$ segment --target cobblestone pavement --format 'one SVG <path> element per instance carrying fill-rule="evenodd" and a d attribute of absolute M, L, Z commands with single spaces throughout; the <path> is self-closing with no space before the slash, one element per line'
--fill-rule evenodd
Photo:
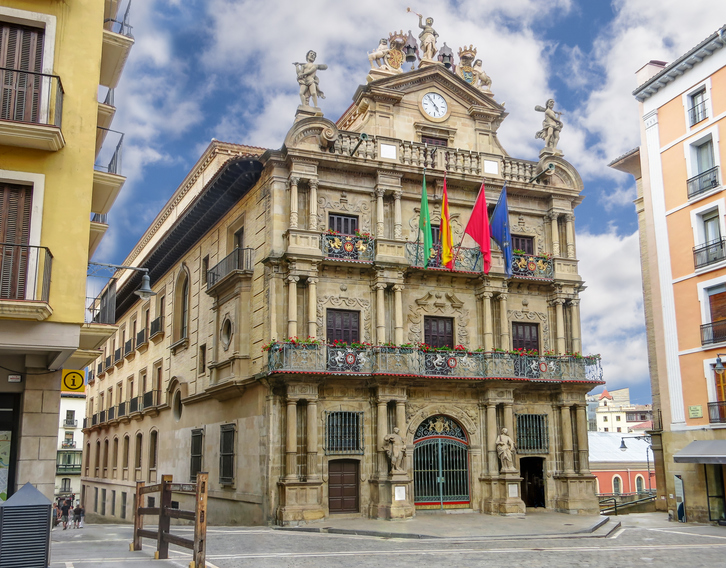
<path fill-rule="evenodd" d="M 662 513 L 648 513 L 615 517 L 606 525 L 590 533 L 567 533 L 533 536 L 526 536 L 523 529 L 510 535 L 499 534 L 500 530 L 480 531 L 479 535 L 414 539 L 410 533 L 409 538 L 293 531 L 266 527 L 211 527 L 208 532 L 208 568 L 330 568 L 347 567 L 364 568 L 383 567 L 420 568 L 422 563 L 449 568 L 510 567 L 544 568 L 577 566 L 600 568 L 610 567 L 621 568 L 651 566 L 717 567 L 726 565 L 726 528 L 711 525 L 669 523 Z M 52 568 L 151 568 L 187 568 L 191 557 L 187 551 L 171 546 L 170 560 L 153 560 L 155 547 L 152 541 L 144 540 L 144 551 L 129 552 L 132 530 L 129 525 L 91 525 L 82 530 L 52 531 Z M 552 518 L 541 517 L 542 525 L 570 521 L 569 517 L 560 515 Z M 490 526 L 504 519 L 476 515 L 471 521 L 489 520 Z M 190 527 L 173 527 L 172 532 L 185 536 L 191 536 Z"/>

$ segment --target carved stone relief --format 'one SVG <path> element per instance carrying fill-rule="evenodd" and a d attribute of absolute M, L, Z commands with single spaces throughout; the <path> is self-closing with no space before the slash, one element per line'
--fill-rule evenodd
<path fill-rule="evenodd" d="M 453 242 L 456 244 L 462 241 L 464 232 L 464 228 L 462 227 L 459 213 L 451 213 L 451 222 Z M 419 234 L 420 208 L 414 208 L 414 215 L 410 217 L 408 223 L 411 230 L 411 238 L 415 240 L 415 236 Z M 431 214 L 431 226 L 440 225 L 441 221 L 440 211 L 440 207 L 436 207 Z"/>
<path fill-rule="evenodd" d="M 549 319 L 547 314 L 542 312 L 533 312 L 527 311 L 527 312 L 512 310 L 507 311 L 509 321 L 524 321 L 541 322 L 541 334 L 543 338 L 543 346 L 545 350 L 550 350 L 550 336 Z"/>
<path fill-rule="evenodd" d="M 346 298 L 338 296 L 330 296 L 326 295 L 318 298 L 317 305 L 317 323 L 319 331 L 324 329 L 324 322 L 325 308 L 328 307 L 344 309 L 359 309 L 361 313 L 361 341 L 370 341 L 371 333 L 371 308 L 370 301 L 362 298 Z"/>
<path fill-rule="evenodd" d="M 537 245 L 537 254 L 541 255 L 545 253 L 545 246 L 544 227 L 542 219 L 537 220 L 534 224 L 531 219 L 526 218 L 523 215 L 519 215 L 517 224 L 512 227 L 512 232 L 519 234 L 532 235 L 536 237 L 535 241 Z"/>
<path fill-rule="evenodd" d="M 459 344 L 469 348 L 469 333 L 467 328 L 469 321 L 469 310 L 463 307 L 463 304 L 453 293 L 437 292 L 433 293 L 429 292 L 424 296 L 416 300 L 409 308 L 408 320 L 409 324 L 409 330 L 408 339 L 410 343 L 420 343 L 423 339 L 423 316 L 428 315 L 435 315 L 455 317 L 457 332 L 455 340 Z"/>
<path fill-rule="evenodd" d="M 318 230 L 323 231 L 327 229 L 327 212 L 341 212 L 355 214 L 359 215 L 359 231 L 371 233 L 371 206 L 370 201 L 357 198 L 348 199 L 347 192 L 342 191 L 340 199 L 336 201 L 329 199 L 325 196 L 318 196 Z"/>
<path fill-rule="evenodd" d="M 471 437 L 475 436 L 478 430 L 477 423 L 477 419 L 470 417 L 469 412 L 470 410 L 477 416 L 475 409 L 467 409 L 448 404 L 443 404 L 439 405 L 433 404 L 429 404 L 413 413 L 409 419 L 407 408 L 407 418 L 408 426 L 406 436 L 409 443 L 413 443 L 413 438 L 416 431 L 422 421 L 429 417 L 441 414 L 451 417 L 459 423 Z"/>

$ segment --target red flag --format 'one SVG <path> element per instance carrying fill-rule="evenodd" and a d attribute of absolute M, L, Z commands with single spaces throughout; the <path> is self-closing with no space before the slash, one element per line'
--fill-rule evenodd
<path fill-rule="evenodd" d="M 465 230 L 465 233 L 470 235 L 479 245 L 483 258 L 483 273 L 488 274 L 491 267 L 491 239 L 487 205 L 485 195 L 485 184 L 483 181 L 478 196 L 475 203 L 469 220 Z"/>
<path fill-rule="evenodd" d="M 448 201 L 446 181 L 446 177 L 444 177 L 443 190 L 443 196 L 442 211 L 440 229 L 440 234 L 442 249 L 442 264 L 450 270 L 454 270 L 453 243 L 449 208 Z"/>

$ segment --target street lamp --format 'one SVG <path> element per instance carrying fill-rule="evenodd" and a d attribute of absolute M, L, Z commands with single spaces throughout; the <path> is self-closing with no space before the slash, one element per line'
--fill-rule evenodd
<path fill-rule="evenodd" d="M 621 437 L 621 444 L 619 449 L 624 452 L 628 449 L 625 442 L 625 438 L 629 438 L 633 439 L 644 440 L 648 442 L 648 446 L 646 450 L 647 469 L 648 475 L 648 486 L 649 494 L 652 493 L 651 482 L 651 478 L 649 456 L 649 451 L 652 451 L 652 440 L 651 436 L 647 435 L 640 436 L 629 436 Z M 721 362 L 718 358 L 716 362 Z M 655 463 L 655 455 L 654 457 L 654 465 Z"/>
<path fill-rule="evenodd" d="M 118 269 L 126 269 L 141 272 L 143 273 L 141 287 L 133 293 L 139 296 L 142 300 L 146 300 L 157 294 L 151 289 L 150 284 L 149 270 L 145 268 L 130 266 L 109 264 L 105 263 L 89 262 L 89 266 L 95 266 Z"/>
<path fill-rule="evenodd" d="M 721 359 L 721 355 L 726 355 L 726 354 L 717 354 L 716 363 L 714 367 L 714 369 L 719 375 L 723 374 L 725 368 L 723 364 Z"/>

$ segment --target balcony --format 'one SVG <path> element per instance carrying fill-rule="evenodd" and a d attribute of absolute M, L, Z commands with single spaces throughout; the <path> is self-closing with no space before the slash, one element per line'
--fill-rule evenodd
<path fill-rule="evenodd" d="M 233 252 L 228 255 L 220 262 L 207 272 L 207 292 L 231 273 L 238 272 L 250 274 L 253 270 L 254 249 L 248 248 L 235 248 Z"/>
<path fill-rule="evenodd" d="M 707 113 L 706 100 L 704 100 L 691 107 L 688 111 L 689 121 L 689 125 L 692 126 L 704 120 L 708 117 Z"/>
<path fill-rule="evenodd" d="M 701 325 L 701 338 L 702 344 L 703 346 L 726 341 L 726 320 L 723 320 Z"/>
<path fill-rule="evenodd" d="M 280 343 L 272 345 L 268 353 L 268 372 L 377 375 L 480 379 L 511 379 L 538 382 L 587 382 L 599 383 L 602 379 L 602 370 L 599 357 L 521 355 L 517 353 L 497 352 L 473 352 L 454 350 L 426 350 L 410 347 L 371 347 L 355 348 L 351 346 Z"/>
<path fill-rule="evenodd" d="M 96 426 L 99 422 L 99 417 L 98 413 L 96 413 L 92 415 L 91 424 L 91 426 Z"/>
<path fill-rule="evenodd" d="M 124 416 L 126 416 L 127 412 L 126 411 L 126 401 L 119 403 L 117 417 L 120 418 Z"/>
<path fill-rule="evenodd" d="M 143 410 L 149 408 L 154 407 L 158 405 L 158 393 L 155 391 L 150 391 L 145 393 L 139 397 L 139 410 Z"/>
<path fill-rule="evenodd" d="M 708 191 L 719 186 L 719 167 L 716 166 L 697 175 L 687 180 L 687 191 L 689 199 Z"/>
<path fill-rule="evenodd" d="M 99 424 L 101 424 L 107 422 L 107 411 L 103 410 L 104 411 L 100 411 L 99 416 Z"/>
<path fill-rule="evenodd" d="M 149 338 L 153 340 L 158 337 L 159 339 L 163 337 L 164 331 L 164 316 L 159 316 L 151 322 Z"/>
<path fill-rule="evenodd" d="M 112 359 L 111 355 L 110 355 L 105 358 L 105 365 L 104 369 L 107 370 L 112 367 Z"/>
<path fill-rule="evenodd" d="M 122 174 L 123 133 L 105 128 L 98 127 L 96 141 L 96 161 L 94 165 L 94 175 L 91 211 L 101 214 L 107 214 L 115 201 L 126 179 Z"/>
<path fill-rule="evenodd" d="M 109 408 L 107 412 L 107 417 L 108 421 L 114 420 L 116 415 L 115 414 L 116 408 L 112 406 L 112 407 Z"/>
<path fill-rule="evenodd" d="M 94 213 L 91 215 L 90 228 L 89 251 L 88 250 L 89 259 L 92 257 L 108 229 L 108 214 L 102 214 Z"/>
<path fill-rule="evenodd" d="M 89 369 L 88 374 L 88 378 L 87 380 L 88 384 L 93 384 L 95 380 L 95 375 L 94 371 Z"/>
<path fill-rule="evenodd" d="M 65 449 L 75 449 L 76 447 L 76 441 L 72 440 L 63 440 L 61 444 L 62 448 Z"/>
<path fill-rule="evenodd" d="M 456 252 L 456 257 L 454 261 L 454 272 L 482 273 L 483 268 L 483 260 L 478 248 L 465 248 L 461 247 Z M 426 259 L 424 252 L 424 247 L 422 243 L 411 242 L 407 242 L 405 251 L 406 257 L 412 267 L 420 268 L 424 268 Z M 429 256 L 427 269 L 434 269 L 449 270 L 442 264 L 442 257 L 441 244 L 437 242 L 429 251 Z"/>
<path fill-rule="evenodd" d="M 74 419 L 65 419 L 63 422 L 63 427 L 66 428 L 76 428 L 78 425 L 78 420 Z"/>
<path fill-rule="evenodd" d="M 512 273 L 514 277 L 520 278 L 546 280 L 552 280 L 554 277 L 554 269 L 552 259 L 545 256 L 538 256 L 523 254 L 512 254 Z"/>
<path fill-rule="evenodd" d="M 321 239 L 321 247 L 323 258 L 330 260 L 336 260 L 348 262 L 359 262 L 372 263 L 375 257 L 375 240 L 370 236 L 335 234 L 324 233 Z"/>
<path fill-rule="evenodd" d="M 695 269 L 703 268 L 703 267 L 723 261 L 726 257 L 726 240 L 721 239 L 693 248 L 694 262 Z"/>
<path fill-rule="evenodd" d="M 726 423 L 726 401 L 721 401 L 717 402 L 708 402 L 709 420 L 710 423 L 717 423 L 722 424 Z"/>
<path fill-rule="evenodd" d="M 81 475 L 81 463 L 73 464 L 65 464 L 57 463 L 56 470 L 56 475 Z"/>
<path fill-rule="evenodd" d="M 141 348 L 146 346 L 148 343 L 147 329 L 144 328 L 137 333 L 136 338 L 136 349 L 141 351 Z"/>
<path fill-rule="evenodd" d="M 113 360 L 114 364 L 118 364 L 118 363 L 122 362 L 122 348 L 120 347 L 114 350 L 114 356 Z"/>
<path fill-rule="evenodd" d="M 124 347 L 124 357 L 129 358 L 134 355 L 135 355 L 134 346 L 134 342 L 133 338 L 126 341 Z"/>
<path fill-rule="evenodd" d="M 49 304 L 49 291 L 51 279 L 53 256 L 48 248 L 8 243 L 0 243 L 0 317 L 29 320 L 42 321 L 48 318 L 52 313 L 52 309 Z"/>
<path fill-rule="evenodd" d="M 103 362 L 99 362 L 97 366 L 97 371 L 96 375 L 100 378 L 104 373 L 105 369 L 104 362 L 102 361 Z"/>
<path fill-rule="evenodd" d="M 0 96 L 0 145 L 30 148 L 56 152 L 66 145 L 61 129 L 61 123 L 63 103 L 63 89 L 60 77 L 46 74 L 0 67 L 0 82 L 3 86 Z"/>
<path fill-rule="evenodd" d="M 107 0 L 105 8 L 102 52 L 99 84 L 114 89 L 117 85 L 134 41 L 132 36 L 129 21 L 130 2 L 129 1 L 122 19 L 117 15 L 119 2 Z"/>
<path fill-rule="evenodd" d="M 139 397 L 134 397 L 130 399 L 129 404 L 129 414 L 140 411 L 139 410 Z"/>

